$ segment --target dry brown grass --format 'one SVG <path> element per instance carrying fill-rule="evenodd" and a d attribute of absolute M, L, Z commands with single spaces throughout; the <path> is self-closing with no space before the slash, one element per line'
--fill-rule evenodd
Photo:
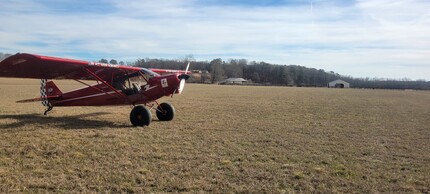
<path fill-rule="evenodd" d="M 161 99 L 174 103 L 178 116 L 171 122 L 153 122 L 149 127 L 141 128 L 129 127 L 129 107 L 82 107 L 56 108 L 47 116 L 42 116 L 43 108 L 39 103 L 15 104 L 16 100 L 35 97 L 38 93 L 38 80 L 0 79 L 0 192 L 170 192 L 263 193 L 320 192 L 324 193 L 343 192 L 365 193 L 386 192 L 429 193 L 430 180 L 430 92 L 311 88 L 258 87 L 202 85 L 188 84 L 183 95 Z M 73 82 L 59 82 L 60 89 L 81 87 Z"/>

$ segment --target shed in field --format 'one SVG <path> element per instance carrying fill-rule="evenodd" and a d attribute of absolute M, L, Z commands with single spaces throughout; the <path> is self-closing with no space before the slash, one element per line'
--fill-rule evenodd
<path fill-rule="evenodd" d="M 221 82 L 219 83 L 221 84 L 243 84 L 247 82 L 248 81 L 242 78 L 229 78 Z"/>
<path fill-rule="evenodd" d="M 328 83 L 328 87 L 331 88 L 350 88 L 350 84 L 349 83 L 339 79 Z"/>

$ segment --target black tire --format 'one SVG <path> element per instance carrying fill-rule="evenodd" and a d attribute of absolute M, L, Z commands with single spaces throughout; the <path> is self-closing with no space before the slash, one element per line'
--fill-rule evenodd
<path fill-rule="evenodd" d="M 151 124 L 152 118 L 151 113 L 149 109 L 143 106 L 135 106 L 132 110 L 130 114 L 130 120 L 133 126 L 149 126 L 150 122 Z"/>
<path fill-rule="evenodd" d="M 158 107 L 156 113 L 157 118 L 161 121 L 169 121 L 173 120 L 175 114 L 175 110 L 173 106 L 169 103 L 161 103 Z"/>

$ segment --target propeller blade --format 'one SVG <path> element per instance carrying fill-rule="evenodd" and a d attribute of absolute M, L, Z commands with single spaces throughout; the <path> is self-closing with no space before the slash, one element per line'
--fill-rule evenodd
<path fill-rule="evenodd" d="M 190 64 L 190 62 L 188 62 L 185 72 L 185 74 L 187 74 Z"/>
<path fill-rule="evenodd" d="M 178 87 L 178 92 L 180 95 L 183 90 L 185 85 L 185 79 L 181 79 L 180 82 L 179 89 Z"/>
<path fill-rule="evenodd" d="M 191 77 L 188 75 L 187 75 L 190 64 L 190 63 L 189 61 L 186 67 L 185 72 L 185 73 L 178 76 L 178 77 L 180 80 L 179 88 L 178 89 L 178 93 L 180 94 L 183 90 L 185 85 L 185 81 Z"/>

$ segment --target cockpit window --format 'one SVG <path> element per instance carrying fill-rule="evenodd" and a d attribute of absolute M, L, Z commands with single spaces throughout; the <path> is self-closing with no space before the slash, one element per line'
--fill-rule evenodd
<path fill-rule="evenodd" d="M 115 88 L 122 91 L 123 92 L 127 95 L 131 95 L 136 94 L 140 91 L 143 86 L 147 84 L 147 82 L 150 78 L 154 76 L 160 75 L 145 68 L 142 68 L 140 72 L 136 72 L 119 77 L 115 78 L 112 84 L 114 88 Z"/>
<path fill-rule="evenodd" d="M 142 68 L 141 71 L 145 74 L 152 76 L 151 77 L 155 76 L 159 76 L 160 75 L 148 69 L 144 68 Z"/>

